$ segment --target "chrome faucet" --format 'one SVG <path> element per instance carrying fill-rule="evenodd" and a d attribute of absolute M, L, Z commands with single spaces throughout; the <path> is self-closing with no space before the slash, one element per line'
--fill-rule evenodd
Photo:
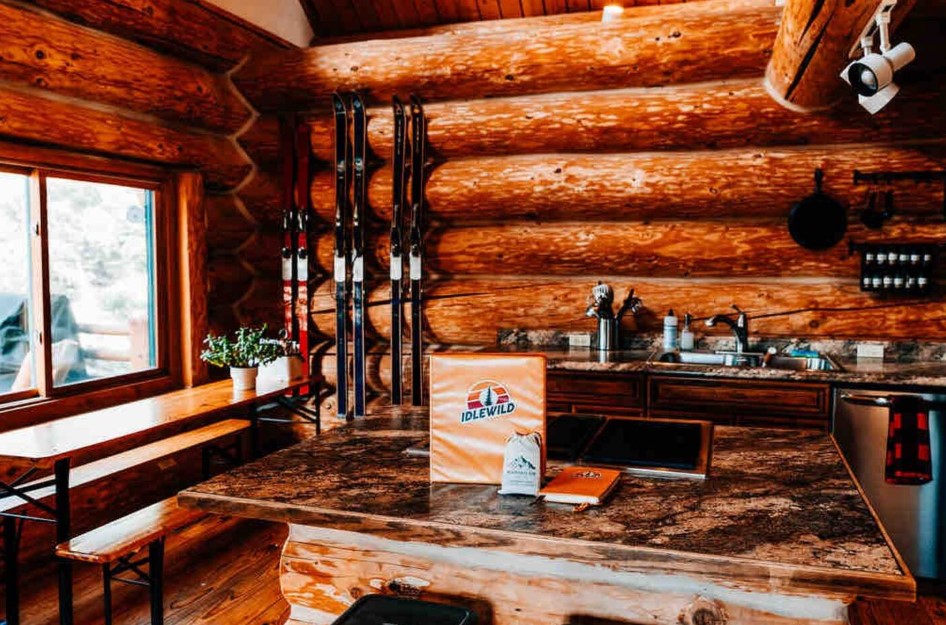
<path fill-rule="evenodd" d="M 748 342 L 748 318 L 745 312 L 740 309 L 737 305 L 733 304 L 732 308 L 739 314 L 734 321 L 730 316 L 722 314 L 714 315 L 705 320 L 706 326 L 711 327 L 715 326 L 718 322 L 722 322 L 730 327 L 736 340 L 736 352 L 740 354 L 747 351 L 749 347 Z"/>
<path fill-rule="evenodd" d="M 597 343 L 599 351 L 606 351 L 619 349 L 620 343 L 619 335 L 621 319 L 629 312 L 633 315 L 637 315 L 643 306 L 642 300 L 634 294 L 634 288 L 630 289 L 616 315 L 613 310 L 614 292 L 610 286 L 599 281 L 594 288 L 585 313 L 587 317 L 595 317 L 598 321 Z"/>

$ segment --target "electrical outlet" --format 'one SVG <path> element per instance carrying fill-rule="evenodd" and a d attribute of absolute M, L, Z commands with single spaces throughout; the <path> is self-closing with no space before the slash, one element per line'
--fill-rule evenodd
<path fill-rule="evenodd" d="M 856 347 L 856 355 L 858 359 L 867 358 L 877 358 L 882 359 L 884 356 L 884 344 L 880 343 L 858 343 Z"/>
<path fill-rule="evenodd" d="M 570 348 L 589 348 L 591 345 L 591 335 L 587 333 L 570 333 L 568 336 L 568 344 Z"/>

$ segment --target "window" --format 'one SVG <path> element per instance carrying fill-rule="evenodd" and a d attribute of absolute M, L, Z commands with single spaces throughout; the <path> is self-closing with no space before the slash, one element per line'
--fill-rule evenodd
<path fill-rule="evenodd" d="M 166 260 L 164 222 L 160 207 L 161 181 L 77 173 L 53 168 L 8 167 L 0 170 L 0 404 L 34 398 L 53 398 L 166 373 L 168 366 L 165 335 Z"/>

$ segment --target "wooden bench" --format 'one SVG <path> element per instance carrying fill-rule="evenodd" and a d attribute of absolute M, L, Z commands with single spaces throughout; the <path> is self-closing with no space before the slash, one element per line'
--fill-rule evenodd
<path fill-rule="evenodd" d="M 163 570 L 165 537 L 170 533 L 194 522 L 203 516 L 203 512 L 178 507 L 176 497 L 171 497 L 58 545 L 55 554 L 60 557 L 102 566 L 105 613 L 105 625 L 112 625 L 111 584 L 113 580 L 138 585 L 146 585 L 149 589 L 152 625 L 161 625 L 163 621 Z M 149 548 L 147 556 L 134 560 L 143 547 Z M 118 576 L 126 573 L 131 573 L 136 576 L 130 579 Z M 145 564 L 149 565 L 146 573 L 140 568 Z"/>
<path fill-rule="evenodd" d="M 222 421 L 189 431 L 137 448 L 72 468 L 70 479 L 70 490 L 94 485 L 122 472 L 130 471 L 148 464 L 168 458 L 186 449 L 209 446 L 249 429 L 252 425 L 248 420 L 232 419 Z M 0 500 L 0 512 L 16 512 L 31 505 L 18 496 L 8 496 Z M 55 485 L 49 484 L 30 491 L 30 496 L 38 502 L 51 503 L 55 493 Z M 44 484 L 42 479 L 25 485 L 22 489 L 27 490 L 32 486 Z"/>
<path fill-rule="evenodd" d="M 19 624 L 19 562 L 21 542 L 34 555 L 48 553 L 41 525 L 52 526 L 56 545 L 72 538 L 72 500 L 94 515 L 119 506 L 122 512 L 168 495 L 160 492 L 150 472 L 174 465 L 176 453 L 204 445 L 210 448 L 215 441 L 250 428 L 254 453 L 258 448 L 258 405 L 283 398 L 287 392 L 312 381 L 260 383 L 255 390 L 235 392 L 230 381 L 226 380 L 0 433 L 0 516 L 2 520 L 4 573 L 7 623 Z M 59 558 L 59 617 L 64 624 L 72 621 L 72 559 Z M 108 487 L 110 478 L 119 475 L 146 483 L 144 490 L 131 494 L 130 500 Z M 225 421 L 205 425 L 225 412 L 245 409 L 250 421 Z M 205 469 L 209 458 L 203 457 Z M 29 533 L 33 537 L 21 541 Z"/>

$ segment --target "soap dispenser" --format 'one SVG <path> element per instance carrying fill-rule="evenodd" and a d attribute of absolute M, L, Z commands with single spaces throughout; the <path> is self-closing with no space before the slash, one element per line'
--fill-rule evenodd
<path fill-rule="evenodd" d="M 680 351 L 690 351 L 694 349 L 694 335 L 691 329 L 692 315 L 687 311 L 684 316 L 684 323 L 680 338 Z"/>
<path fill-rule="evenodd" d="M 671 351 L 676 349 L 678 326 L 678 319 L 675 315 L 673 310 L 671 309 L 664 318 L 663 323 L 663 349 L 666 351 Z"/>

